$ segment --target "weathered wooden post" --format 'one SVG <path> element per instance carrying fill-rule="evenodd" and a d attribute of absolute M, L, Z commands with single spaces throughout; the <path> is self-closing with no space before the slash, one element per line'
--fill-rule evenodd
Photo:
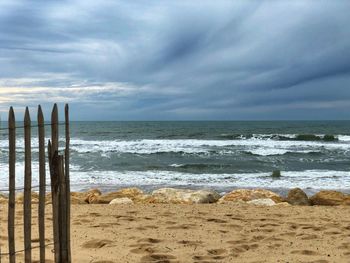
<path fill-rule="evenodd" d="M 38 114 L 37 118 L 38 126 L 38 130 L 39 152 L 39 198 L 38 217 L 39 235 L 40 257 L 40 263 L 45 263 L 45 204 L 46 184 L 46 180 L 45 157 L 45 134 L 44 119 L 41 107 L 39 104 L 38 109 Z"/>
<path fill-rule="evenodd" d="M 12 107 L 10 107 L 8 120 L 9 142 L 9 190 L 8 213 L 8 237 L 9 259 L 9 263 L 15 263 L 16 259 L 15 254 L 15 196 L 15 173 L 16 151 L 16 134 L 15 119 L 15 115 Z"/>
<path fill-rule="evenodd" d="M 48 150 L 50 170 L 51 184 L 52 205 L 53 221 L 54 245 L 55 255 L 55 262 L 58 263 L 62 262 L 60 252 L 61 251 L 60 244 L 61 246 L 60 240 L 59 217 L 59 186 L 58 163 L 58 112 L 57 105 L 55 104 L 52 111 L 51 118 L 51 142 L 49 142 L 49 152 Z"/>
<path fill-rule="evenodd" d="M 25 258 L 25 262 L 28 263 L 32 262 L 31 255 L 31 185 L 32 181 L 31 160 L 31 123 L 29 111 L 28 107 L 26 107 L 25 115 L 24 120 L 24 130 L 25 152 L 25 163 L 24 186 L 24 198 L 23 202 L 24 218 L 24 240 Z"/>
<path fill-rule="evenodd" d="M 67 208 L 67 234 L 68 238 L 67 241 L 68 257 L 68 261 L 71 262 L 71 255 L 70 234 L 70 217 L 71 213 L 70 211 L 71 207 L 70 196 L 70 173 L 69 175 L 70 169 L 70 139 L 69 118 L 69 107 L 67 103 L 65 106 L 65 134 L 66 138 L 65 153 L 65 171 L 66 191 L 66 196 L 67 204 L 66 202 Z"/>

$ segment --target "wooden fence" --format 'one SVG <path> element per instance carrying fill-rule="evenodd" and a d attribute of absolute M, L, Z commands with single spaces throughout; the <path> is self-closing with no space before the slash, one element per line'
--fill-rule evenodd
<path fill-rule="evenodd" d="M 16 262 L 16 254 L 24 252 L 24 261 L 27 263 L 33 262 L 32 257 L 32 249 L 37 248 L 40 250 L 39 255 L 40 259 L 39 262 L 45 262 L 45 248 L 50 245 L 53 245 L 54 259 L 56 263 L 71 262 L 70 237 L 70 191 L 69 168 L 69 145 L 70 141 L 69 126 L 69 109 L 67 104 L 65 107 L 65 121 L 63 124 L 65 127 L 65 148 L 62 155 L 59 150 L 59 128 L 58 109 L 56 103 L 52 111 L 50 124 L 44 123 L 44 116 L 40 105 L 38 108 L 37 121 L 37 125 L 32 125 L 28 107 L 25 110 L 23 126 L 16 126 L 15 115 L 12 106 L 9 111 L 8 123 L 9 161 L 8 218 L 8 254 L 1 251 L 0 258 L 0 263 L 2 257 L 8 259 L 10 263 Z M 32 160 L 31 137 L 32 128 L 37 128 L 39 153 L 38 152 L 39 170 L 38 226 L 39 240 L 39 246 L 35 247 L 32 246 L 32 178 Z M 53 238 L 53 242 L 46 244 L 45 224 L 46 186 L 46 157 L 48 158 L 51 186 Z M 16 129 L 24 129 L 24 176 L 24 188 L 16 188 Z M 23 214 L 24 246 L 24 250 L 16 250 L 15 233 L 15 220 L 16 194 L 23 189 Z M 51 125 L 51 138 L 48 142 L 46 155 L 45 134 L 45 126 Z"/>

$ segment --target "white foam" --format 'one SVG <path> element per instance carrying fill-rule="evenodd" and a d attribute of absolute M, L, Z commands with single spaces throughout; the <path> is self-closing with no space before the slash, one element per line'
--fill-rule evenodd
<path fill-rule="evenodd" d="M 143 186 L 152 185 L 192 186 L 215 187 L 239 187 L 282 188 L 292 188 L 297 187 L 315 189 L 350 189 L 350 172 L 346 171 L 310 170 L 304 171 L 295 171 L 281 172 L 282 176 L 278 179 L 272 178 L 270 173 L 213 174 L 199 174 L 185 173 L 170 171 L 126 171 L 122 172 L 112 171 L 98 171 L 84 172 L 78 171 L 71 173 L 72 185 L 77 189 L 81 185 L 103 185 L 107 186 L 116 185 L 121 186 L 126 185 Z"/>
<path fill-rule="evenodd" d="M 193 173 L 186 173 L 174 171 L 160 171 L 156 170 L 140 171 L 113 171 L 93 170 L 83 171 L 78 165 L 71 165 L 70 175 L 71 179 L 72 190 L 81 190 L 83 187 L 96 185 L 107 186 L 128 186 L 132 185 L 137 186 L 158 185 L 189 186 L 217 187 L 215 188 L 226 187 L 240 187 L 283 188 L 291 188 L 295 187 L 317 189 L 350 189 L 350 171 L 311 170 L 299 171 L 281 171 L 282 176 L 277 179 L 271 177 L 271 173 L 225 173 L 221 174 L 217 173 L 205 173 L 201 174 Z M 0 168 L 2 179 L 0 182 L 0 192 L 8 189 L 8 164 L 0 164 Z M 21 161 L 16 164 L 16 187 L 23 187 L 24 170 L 24 166 Z M 39 177 L 38 162 L 33 162 L 32 167 L 32 185 L 35 186 L 39 184 Z M 49 171 L 47 166 L 47 184 L 49 185 Z M 181 165 L 177 164 L 172 165 L 177 167 Z M 49 186 L 46 187 L 49 191 Z M 37 190 L 37 187 L 32 190 Z"/>
<path fill-rule="evenodd" d="M 258 148 L 260 149 L 253 150 L 249 150 L 246 152 L 249 152 L 255 155 L 264 156 L 285 155 L 284 154 L 291 152 L 296 153 L 306 153 L 319 152 L 321 151 L 305 150 L 292 150 L 286 149 L 268 148 Z"/>
<path fill-rule="evenodd" d="M 350 142 L 350 135 L 339 135 L 338 137 L 339 141 L 348 142 Z"/>
<path fill-rule="evenodd" d="M 140 140 L 122 141 L 116 140 L 94 141 L 75 139 L 71 140 L 71 149 L 79 153 L 98 152 L 104 153 L 109 152 L 140 154 L 150 154 L 163 152 L 168 153 L 173 152 L 189 154 L 194 153 L 210 154 L 214 150 L 221 154 L 230 154 L 234 151 L 249 151 L 253 153 L 266 156 L 269 155 L 284 154 L 287 152 L 298 152 L 302 153 L 317 152 L 324 150 L 333 150 L 350 151 L 350 143 L 313 141 L 278 141 L 270 139 L 259 139 L 255 137 L 250 139 L 242 140 L 215 140 L 177 139 L 171 140 L 167 139 L 159 140 Z"/>
<path fill-rule="evenodd" d="M 9 174 L 9 167 L 7 163 L 0 163 L 0 174 L 2 179 L 0 182 L 0 192 L 7 190 L 8 190 L 9 182 L 8 176 Z M 16 171 L 16 175 L 15 179 L 16 188 L 23 188 L 24 186 L 24 163 L 22 162 L 17 162 L 15 166 Z M 39 185 L 39 163 L 33 160 L 32 165 L 32 181 L 33 191 L 36 191 L 40 188 L 36 187 Z M 51 188 L 50 187 L 50 180 L 49 167 L 47 162 L 46 164 L 46 179 L 47 189 Z M 70 164 L 71 172 L 76 172 L 80 170 L 80 166 L 75 165 Z M 73 180 L 75 184 L 77 182 Z"/>

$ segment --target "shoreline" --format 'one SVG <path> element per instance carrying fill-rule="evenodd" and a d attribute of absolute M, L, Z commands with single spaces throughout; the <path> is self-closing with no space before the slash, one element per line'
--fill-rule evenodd
<path fill-rule="evenodd" d="M 121 190 L 127 188 L 138 188 L 146 193 L 150 193 L 155 190 L 162 188 L 175 188 L 193 190 L 200 190 L 202 189 L 215 191 L 223 195 L 231 191 L 239 189 L 263 189 L 271 191 L 283 196 L 283 195 L 287 195 L 288 192 L 295 187 L 262 187 L 264 188 L 254 186 L 248 187 L 234 187 L 230 186 L 224 187 L 225 186 L 219 187 L 203 185 L 183 185 L 165 184 L 143 185 L 128 184 L 118 185 L 112 185 L 110 186 L 98 184 L 93 184 L 88 186 L 79 188 L 81 189 L 75 192 L 86 192 L 92 189 L 99 189 L 103 192 L 111 192 Z M 312 195 L 318 192 L 323 191 L 336 191 L 341 192 L 346 194 L 350 194 L 350 188 L 340 189 L 342 188 L 311 188 L 313 189 L 307 188 L 300 188 L 308 195 Z M 75 189 L 74 185 L 70 188 Z"/>
<path fill-rule="evenodd" d="M 334 206 L 343 205 L 350 206 L 350 194 L 343 192 L 332 190 L 322 190 L 310 194 L 299 188 L 289 189 L 287 193 L 283 193 L 269 189 L 257 188 L 244 188 L 232 189 L 228 192 L 218 192 L 212 189 L 194 188 L 169 188 L 171 187 L 157 188 L 152 191 L 144 191 L 139 188 L 132 187 L 117 189 L 113 187 L 114 191 L 106 191 L 102 192 L 100 188 L 93 188 L 83 192 L 79 192 L 71 191 L 70 200 L 72 204 L 207 204 L 233 202 L 251 203 L 264 206 L 284 205 L 293 206 L 299 205 L 308 206 L 320 205 L 323 206 Z M 31 191 L 31 203 L 36 205 L 39 201 L 39 192 Z M 24 192 L 17 192 L 15 198 L 15 203 L 23 203 L 24 199 Z M 8 203 L 8 195 L 0 192 L 0 204 Z M 51 192 L 47 191 L 45 195 L 45 204 L 52 204 Z"/>

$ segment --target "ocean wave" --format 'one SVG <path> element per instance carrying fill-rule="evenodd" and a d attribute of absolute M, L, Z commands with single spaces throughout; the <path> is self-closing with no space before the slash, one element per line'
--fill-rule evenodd
<path fill-rule="evenodd" d="M 265 140 L 289 141 L 287 140 L 295 141 L 318 141 L 333 142 L 341 140 L 346 141 L 350 141 L 350 136 L 337 135 L 323 134 L 222 134 L 217 137 L 222 139 L 237 140 L 248 140 L 250 139 Z"/>
<path fill-rule="evenodd" d="M 2 180 L 0 182 L 0 192 L 8 189 L 9 185 L 8 186 L 9 181 L 8 179 L 9 171 L 9 167 L 8 163 L 0 163 L 0 168 Z M 19 188 L 24 187 L 24 162 L 16 162 L 15 166 L 16 172 L 16 188 Z M 32 161 L 32 183 L 33 191 L 37 191 L 38 190 L 39 180 L 39 162 L 35 161 Z M 50 182 L 49 167 L 48 163 L 46 161 L 46 179 L 47 189 L 49 189 Z M 78 165 L 74 164 L 70 164 L 70 169 L 72 173 L 79 171 L 81 171 L 81 167 Z M 75 179 L 73 179 L 74 183 L 76 183 Z"/>
<path fill-rule="evenodd" d="M 273 149 L 269 148 L 271 149 L 259 149 L 247 151 L 244 152 L 247 154 L 249 154 L 259 156 L 275 156 L 291 154 L 312 154 L 314 155 L 323 153 L 321 151 L 305 150 L 297 150 L 293 151 L 285 149 Z"/>
<path fill-rule="evenodd" d="M 87 140 L 75 138 L 71 138 L 71 150 L 76 153 L 80 154 L 89 153 L 99 153 L 104 156 L 106 153 L 147 154 L 177 154 L 184 155 L 188 154 L 209 155 L 230 155 L 241 152 L 251 153 L 257 155 L 265 156 L 274 155 L 283 155 L 289 153 L 312 153 L 328 151 L 339 151 L 348 152 L 350 149 L 350 136 L 346 135 L 338 135 L 339 140 L 335 141 L 327 142 L 320 140 L 311 141 L 290 139 L 286 140 L 277 140 L 273 139 L 275 135 L 254 134 L 251 138 L 232 140 L 194 139 L 151 139 L 129 140 Z M 6 153 L 8 150 L 8 140 L 0 140 L 0 147 L 2 152 Z M 17 139 L 17 153 L 24 153 L 23 139 Z M 33 139 L 32 144 L 32 152 L 38 153 L 38 143 L 37 139 Z M 291 138 L 296 135 L 290 134 L 284 136 Z M 60 140 L 61 146 L 63 146 L 64 141 Z"/>
<path fill-rule="evenodd" d="M 113 185 L 124 186 L 143 186 L 152 185 L 184 186 L 191 188 L 191 186 L 200 187 L 212 187 L 216 188 L 225 187 L 235 187 L 244 188 L 248 187 L 271 188 L 293 188 L 295 187 L 315 189 L 350 189 L 350 171 L 344 171 L 315 170 L 295 171 L 281 171 L 281 177 L 277 179 L 271 177 L 271 173 L 259 173 L 215 174 L 203 173 L 199 174 L 189 173 L 184 173 L 176 171 L 164 171 L 155 170 L 151 171 L 99 171 L 85 172 L 77 171 L 71 173 L 73 189 L 83 185 L 90 185 L 109 186 Z"/>
<path fill-rule="evenodd" d="M 79 153 L 86 153 L 97 152 L 104 153 L 109 152 L 135 154 L 177 154 L 184 155 L 189 154 L 222 155 L 231 155 L 238 152 L 249 152 L 256 155 L 266 156 L 271 155 L 283 155 L 289 153 L 314 153 L 328 151 L 339 151 L 348 152 L 350 149 L 350 144 L 346 142 L 344 143 L 337 142 L 303 141 L 286 141 L 260 140 L 255 138 L 247 140 L 195 140 L 191 139 L 181 140 L 144 140 L 122 141 L 98 141 L 72 140 L 71 149 Z"/>
<path fill-rule="evenodd" d="M 203 170 L 210 169 L 215 169 L 213 168 L 220 169 L 230 167 L 231 167 L 231 165 L 223 164 L 219 164 L 201 163 L 197 163 L 179 164 L 175 164 L 177 163 L 169 165 L 169 167 L 185 169 Z"/>

